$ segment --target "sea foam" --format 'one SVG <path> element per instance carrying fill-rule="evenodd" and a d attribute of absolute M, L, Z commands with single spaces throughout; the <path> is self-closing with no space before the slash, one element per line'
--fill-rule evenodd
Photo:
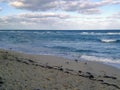
<path fill-rule="evenodd" d="M 118 59 L 116 59 L 118 60 L 109 58 L 99 57 L 86 55 L 82 55 L 80 58 L 80 59 L 90 61 L 100 62 L 107 63 L 120 64 L 120 60 Z"/>
<path fill-rule="evenodd" d="M 111 43 L 118 42 L 120 40 L 114 39 L 101 39 L 101 42 L 107 43 Z"/>

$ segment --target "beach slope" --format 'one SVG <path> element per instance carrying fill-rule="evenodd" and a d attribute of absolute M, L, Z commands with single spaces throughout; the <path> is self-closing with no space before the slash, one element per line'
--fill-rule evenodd
<path fill-rule="evenodd" d="M 2 50 L 1 48 L 0 53 L 0 90 L 120 90 L 120 70 L 106 65 L 94 62 L 82 61 L 74 60 L 70 60 L 58 57 L 45 55 L 31 55 L 15 52 L 14 51 Z"/>

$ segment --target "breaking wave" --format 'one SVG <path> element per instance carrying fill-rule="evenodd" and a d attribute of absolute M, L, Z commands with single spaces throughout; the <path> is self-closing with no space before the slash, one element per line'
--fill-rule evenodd
<path fill-rule="evenodd" d="M 114 39 L 101 39 L 101 42 L 106 43 L 115 43 L 120 41 L 120 40 Z"/>
<path fill-rule="evenodd" d="M 91 61 L 100 62 L 107 63 L 120 64 L 120 60 L 119 59 L 115 59 L 105 58 L 93 56 L 91 56 L 83 55 L 79 58 L 84 60 Z"/>

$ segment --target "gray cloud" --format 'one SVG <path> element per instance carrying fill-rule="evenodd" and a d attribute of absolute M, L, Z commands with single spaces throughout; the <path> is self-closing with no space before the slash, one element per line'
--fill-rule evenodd
<path fill-rule="evenodd" d="M 79 11 L 79 13 L 90 15 L 88 14 L 101 14 L 101 10 L 100 10 L 96 8 L 91 8 L 93 9 L 88 9 Z"/>
<path fill-rule="evenodd" d="M 120 2 L 119 0 L 103 0 L 98 2 L 94 2 L 89 0 L 8 0 L 9 4 L 10 5 L 18 9 L 24 9 L 32 11 L 46 11 L 55 10 L 59 10 L 73 12 L 78 12 L 82 14 L 87 14 L 85 13 L 92 14 L 96 14 L 101 12 L 99 8 L 100 7 L 110 4 L 119 4 Z"/>
<path fill-rule="evenodd" d="M 55 24 L 62 21 L 64 22 L 64 20 L 69 18 L 70 16 L 66 14 L 62 14 L 50 13 L 23 13 L 21 14 L 8 16 L 0 17 L 0 25 L 1 27 L 6 25 L 7 26 L 11 27 L 12 26 L 19 26 L 23 27 L 21 26 L 25 27 L 26 26 L 30 28 L 32 26 L 34 26 L 35 29 L 35 27 L 39 28 L 38 27 L 40 28 L 42 27 L 45 26 L 45 27 L 49 26 L 49 28 Z M 42 26 L 40 27 L 38 26 Z"/>
<path fill-rule="evenodd" d="M 56 8 L 57 6 L 57 1 L 55 0 L 12 0 L 14 1 L 10 1 L 9 4 L 14 7 L 20 9 L 25 9 L 33 11 L 43 11 Z"/>
<path fill-rule="evenodd" d="M 19 29 L 17 28 L 22 29 L 22 28 L 25 29 L 89 29 L 87 28 L 92 29 L 103 29 L 116 28 L 120 28 L 120 21 L 117 19 L 109 19 L 104 17 L 92 16 L 77 16 L 77 14 L 75 18 L 75 16 L 69 16 L 69 15 L 64 13 L 62 14 L 49 12 L 48 14 L 47 12 L 41 13 L 34 13 L 30 12 L 32 13 L 24 13 L 16 15 L 6 16 L 0 17 L 0 29 L 4 29 L 5 28 L 6 30 L 7 26 L 9 30 L 11 28 L 15 29 Z M 117 13 L 112 16 L 118 16 L 120 13 Z"/>
<path fill-rule="evenodd" d="M 27 14 L 29 13 L 25 14 L 20 14 L 19 16 L 27 18 L 54 18 L 65 19 L 70 17 L 71 16 L 67 14 L 63 14 L 51 13 L 33 13 Z"/>
<path fill-rule="evenodd" d="M 48 29 L 83 29 L 90 28 L 88 29 L 101 28 L 111 28 L 113 27 L 112 24 L 114 23 L 114 28 L 120 28 L 120 20 L 119 22 L 120 17 L 120 13 L 117 13 L 110 16 L 106 18 L 107 17 L 100 17 L 100 15 L 98 15 L 102 13 L 100 7 L 107 5 L 119 4 L 120 0 L 102 0 L 98 2 L 93 2 L 90 0 L 0 0 L 0 2 L 7 2 L 7 3 L 15 8 L 19 9 L 23 9 L 28 10 L 33 12 L 23 13 L 21 14 L 8 16 L 0 17 L 0 28 L 7 28 L 5 27 L 12 28 L 21 28 L 23 27 L 24 29 L 29 28 Z M 78 13 L 73 14 L 67 12 L 76 12 Z M 81 14 L 86 14 L 84 15 L 79 15 Z M 99 14 L 97 15 L 92 15 L 94 14 Z M 71 16 L 72 15 L 74 16 Z"/>
<path fill-rule="evenodd" d="M 0 2 L 4 2 L 6 0 L 0 0 Z"/>

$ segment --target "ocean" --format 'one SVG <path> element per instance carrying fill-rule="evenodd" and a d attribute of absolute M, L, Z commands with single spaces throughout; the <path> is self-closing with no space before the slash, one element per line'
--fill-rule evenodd
<path fill-rule="evenodd" d="M 100 62 L 114 66 L 118 68 L 120 68 L 120 30 L 0 30 L 0 48 L 5 49 L 12 49 L 12 50 L 26 53 L 30 54 L 45 55 L 49 55 L 58 56 L 71 59 L 72 60 L 78 59 L 79 60 L 84 60 Z"/>

